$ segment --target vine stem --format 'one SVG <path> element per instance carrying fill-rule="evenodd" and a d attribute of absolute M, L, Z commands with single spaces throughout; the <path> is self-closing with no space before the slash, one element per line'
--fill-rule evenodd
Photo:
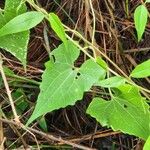
<path fill-rule="evenodd" d="M 4 83 L 4 87 L 5 86 L 8 97 L 12 110 L 14 117 L 15 122 L 20 124 L 19 116 L 17 114 L 14 103 L 12 98 L 11 93 L 7 80 L 4 72 L 3 65 L 2 66 L 3 62 L 2 57 L 0 53 L 0 69 L 1 75 Z"/>
<path fill-rule="evenodd" d="M 95 32 L 96 24 L 96 19 L 93 6 L 92 1 L 93 0 L 89 0 L 89 3 L 91 8 L 93 19 L 93 30 L 92 41 L 92 45 L 94 45 Z"/>
<path fill-rule="evenodd" d="M 89 49 L 90 47 L 94 52 L 94 53 L 96 52 L 100 54 L 102 56 L 112 64 L 126 79 L 128 83 L 132 85 L 138 87 L 136 88 L 140 89 L 143 94 L 149 99 L 149 96 L 144 92 L 150 93 L 150 90 L 144 88 L 134 83 L 131 78 L 122 71 L 108 56 L 98 49 L 95 45 L 84 38 L 81 34 L 74 30 L 73 30 L 67 26 L 63 24 L 63 25 L 67 31 L 69 31 L 73 33 L 78 37 L 82 39 L 83 41 L 89 45 Z M 25 0 L 38 11 L 42 12 L 45 16 L 46 19 L 49 20 L 49 14 L 42 8 L 41 8 L 34 3 L 34 0 Z M 69 40 L 70 40 L 77 46 L 90 58 L 94 61 L 96 61 L 96 59 L 92 56 L 83 48 L 70 37 L 67 35 L 66 35 Z M 117 76 L 121 76 L 116 72 L 114 71 L 110 68 L 107 69 L 112 73 Z"/>
<path fill-rule="evenodd" d="M 82 37 L 82 35 L 76 31 L 71 29 L 68 27 L 64 25 L 67 30 L 74 33 L 74 34 L 80 38 L 85 42 L 88 44 L 89 44 L 89 48 L 90 48 L 98 53 L 111 63 L 126 79 L 128 83 L 132 85 L 137 87 L 138 88 L 143 91 L 142 93 L 149 99 L 149 95 L 148 97 L 147 94 L 145 92 L 150 93 L 150 90 L 144 88 L 134 83 L 131 79 L 131 78 L 126 75 L 113 61 L 106 55 L 95 46 L 91 44 L 88 40 L 84 39 L 84 37 Z M 95 61 L 96 61 L 95 58 L 94 58 L 89 54 L 88 53 L 85 49 L 80 46 L 80 45 L 67 35 L 66 35 L 69 40 L 70 40 L 78 47 L 90 58 Z M 107 68 L 110 72 L 117 76 L 121 76 L 119 74 L 110 68 Z"/>
<path fill-rule="evenodd" d="M 119 72 L 120 70 L 120 74 L 121 72 L 122 74 L 126 79 L 127 82 L 132 85 L 137 87 L 137 88 L 141 90 L 142 94 L 149 99 L 149 96 L 144 92 L 150 93 L 150 90 L 144 88 L 134 83 L 131 79 L 131 78 L 126 75 L 117 65 L 106 56 L 106 58 L 105 56 L 101 51 L 100 53 L 104 55 L 101 56 L 105 57 L 115 68 L 116 66 L 116 70 L 117 68 Z M 66 35 L 69 40 L 71 41 L 82 51 L 90 58 L 94 61 L 96 62 L 96 60 L 82 47 L 70 37 L 67 35 Z M 121 76 L 120 75 L 110 68 L 107 68 L 111 73 L 117 76 Z M 95 48 L 97 49 L 96 46 Z"/>

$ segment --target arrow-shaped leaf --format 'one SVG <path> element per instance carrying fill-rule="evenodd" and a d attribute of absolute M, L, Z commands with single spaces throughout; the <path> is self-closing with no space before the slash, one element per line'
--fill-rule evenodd
<path fill-rule="evenodd" d="M 81 100 L 85 91 L 88 91 L 94 83 L 98 81 L 98 80 L 101 76 L 105 76 L 106 71 L 95 62 L 89 59 L 79 68 L 74 67 L 74 62 L 78 57 L 80 52 L 78 48 L 71 42 L 68 41 L 67 44 L 70 48 L 66 50 L 64 44 L 61 44 L 58 48 L 53 51 L 52 55 L 54 55 L 55 59 L 55 63 L 49 62 L 46 65 L 46 69 L 43 74 L 42 78 L 42 82 L 40 86 L 40 92 L 35 109 L 32 115 L 27 124 L 29 124 L 34 120 L 40 116 L 57 109 L 66 107 L 66 106 L 70 105 L 74 105 L 77 100 Z M 68 63 L 67 58 L 69 53 L 66 51 L 70 51 L 70 56 L 71 63 Z"/>
<path fill-rule="evenodd" d="M 100 98 L 94 98 L 91 103 L 88 109 L 87 108 L 87 113 L 89 114 L 97 120 L 101 125 L 110 127 L 114 130 L 120 130 L 124 133 L 125 133 L 137 136 L 145 140 L 148 138 L 150 131 L 149 123 L 150 121 L 149 107 L 147 104 L 140 95 L 137 89 L 136 88 L 129 85 L 124 85 L 122 86 L 121 86 L 118 94 L 109 101 L 106 101 Z"/>

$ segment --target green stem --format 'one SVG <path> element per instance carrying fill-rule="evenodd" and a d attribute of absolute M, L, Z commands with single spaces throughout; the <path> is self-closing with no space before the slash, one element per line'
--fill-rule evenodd
<path fill-rule="evenodd" d="M 81 34 L 76 31 L 69 28 L 68 26 L 64 25 L 65 28 L 69 31 L 73 33 L 78 37 L 80 38 L 86 43 L 93 48 L 91 49 L 94 50 L 96 52 L 97 52 L 112 64 L 126 79 L 128 83 L 134 86 L 135 86 L 141 90 L 144 95 L 148 95 L 144 92 L 150 93 L 150 90 L 144 88 L 136 84 L 118 67 L 109 57 L 96 47 L 90 42 L 84 38 Z M 49 16 L 47 12 L 43 9 L 36 5 L 33 0 L 25 0 L 38 11 L 42 12 L 45 16 L 46 19 L 49 20 Z M 96 62 L 96 59 L 92 56 L 83 48 L 70 37 L 67 35 L 66 35 L 69 40 L 70 40 L 78 47 L 90 58 L 94 61 Z M 119 74 L 114 71 L 110 68 L 107 69 L 112 73 L 117 76 L 121 76 Z M 149 96 L 145 96 L 148 98 L 149 98 Z"/>

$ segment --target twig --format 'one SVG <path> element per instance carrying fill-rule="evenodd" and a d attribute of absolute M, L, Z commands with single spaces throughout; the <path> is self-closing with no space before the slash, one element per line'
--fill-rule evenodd
<path fill-rule="evenodd" d="M 93 5 L 91 0 L 89 0 L 89 4 L 91 8 L 93 19 L 93 28 L 92 41 L 92 45 L 94 45 L 95 33 L 96 23 L 96 19 L 94 11 Z"/>
<path fill-rule="evenodd" d="M 75 147 L 82 150 L 97 150 L 93 148 L 91 148 L 77 144 L 63 139 L 60 137 L 56 137 L 52 135 L 48 134 L 45 133 L 36 129 L 28 127 L 26 127 L 22 124 L 19 124 L 13 121 L 12 121 L 5 119 L 0 118 L 0 122 L 1 121 L 5 123 L 16 125 L 16 126 L 21 127 L 25 130 L 27 130 L 31 132 L 33 132 L 41 136 L 46 139 L 50 139 L 49 140 L 58 142 L 63 143 L 69 145 L 73 147 Z"/>
<path fill-rule="evenodd" d="M 14 120 L 18 123 L 20 123 L 19 116 L 17 114 L 13 100 L 11 95 L 11 91 L 10 91 L 8 83 L 3 69 L 2 62 L 3 64 L 1 53 L 0 55 L 0 70 L 2 77 L 2 78 L 4 82 L 4 83 L 7 93 L 9 99 L 13 114 L 14 114 Z"/>
<path fill-rule="evenodd" d="M 95 150 L 97 149 L 91 148 L 77 144 L 63 139 L 60 137 L 55 137 L 52 135 L 47 134 L 38 130 L 32 128 L 28 128 L 28 130 L 29 130 L 44 137 L 51 140 L 63 143 L 68 145 L 72 145 L 70 146 L 74 147 L 84 150 Z"/>
<path fill-rule="evenodd" d="M 67 139 L 67 138 L 65 139 L 71 142 L 81 142 L 86 141 L 91 139 L 92 136 L 93 139 L 102 138 L 104 137 L 116 135 L 122 133 L 119 131 L 115 131 L 105 132 L 99 131 L 101 132 L 96 132 L 94 135 L 90 134 L 85 135 L 80 137 Z M 63 143 L 57 143 L 61 145 Z"/>
<path fill-rule="evenodd" d="M 4 143 L 4 139 L 3 128 L 3 123 L 4 122 L 0 121 L 0 149 L 5 149 L 3 147 Z M 0 118 L 2 118 L 2 115 L 0 111 Z M 0 108 L 1 110 L 1 106 L 0 104 Z"/>

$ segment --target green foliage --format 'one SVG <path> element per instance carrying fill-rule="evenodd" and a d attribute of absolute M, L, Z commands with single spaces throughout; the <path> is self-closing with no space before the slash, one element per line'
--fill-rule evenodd
<path fill-rule="evenodd" d="M 3 66 L 4 71 L 6 76 L 8 77 L 12 77 L 10 78 L 15 80 L 16 81 L 23 82 L 27 81 L 25 82 L 31 83 L 37 85 L 39 85 L 41 83 L 36 81 L 35 80 L 24 77 L 17 75 L 11 70 L 7 67 L 5 66 Z"/>
<path fill-rule="evenodd" d="M 97 57 L 96 60 L 96 61 L 99 65 L 105 69 L 109 68 L 108 67 L 107 64 L 101 57 Z"/>
<path fill-rule="evenodd" d="M 144 145 L 143 150 L 149 150 L 150 148 L 150 137 L 149 135 L 148 139 L 147 139 L 145 144 Z"/>
<path fill-rule="evenodd" d="M 12 96 L 15 101 L 16 108 L 17 112 L 19 115 L 23 114 L 23 113 L 25 110 L 29 105 L 26 99 L 26 97 L 22 89 L 17 89 L 16 91 L 12 93 Z"/>
<path fill-rule="evenodd" d="M 5 65 L 3 68 L 6 76 L 15 76 L 15 73 L 7 67 Z"/>
<path fill-rule="evenodd" d="M 40 116 L 57 109 L 66 107 L 66 106 L 70 105 L 74 105 L 77 100 L 81 100 L 85 91 L 88 91 L 94 83 L 96 83 L 101 76 L 105 76 L 105 70 L 96 63 L 89 59 L 79 68 L 75 67 L 74 64 L 75 61 L 78 57 L 80 52 L 79 50 L 72 42 L 68 41 L 67 44 L 70 48 L 66 50 L 64 44 L 62 44 L 56 49 L 52 52 L 52 54 L 55 58 L 55 62 L 50 61 L 46 63 L 46 69 L 43 74 L 42 78 L 42 82 L 40 86 L 41 91 L 38 97 L 37 103 L 34 111 L 32 115 L 27 124 L 29 124 L 34 120 Z M 68 63 L 68 53 L 70 54 L 69 56 L 71 60 L 71 63 Z"/>
<path fill-rule="evenodd" d="M 55 13 L 50 13 L 49 16 L 49 21 L 52 28 L 61 40 L 62 40 L 66 47 L 67 47 L 67 40 L 65 35 L 65 31 L 63 26 L 60 20 L 57 15 L 53 14 Z"/>
<path fill-rule="evenodd" d="M 16 1 L 10 0 L 6 0 L 5 3 L 4 13 L 4 17 L 6 21 L 3 25 L 8 22 L 12 19 L 18 15 L 25 13 L 27 10 L 26 5 L 22 3 L 22 0 L 14 0 Z"/>
<path fill-rule="evenodd" d="M 46 69 L 43 74 L 42 78 L 42 82 L 40 86 L 41 91 L 38 97 L 37 103 L 34 111 L 27 123 L 28 125 L 33 121 L 39 117 L 47 113 L 60 108 L 63 108 L 69 105 L 73 105 L 76 101 L 82 99 L 83 93 L 89 90 L 92 85 L 96 85 L 107 88 L 112 88 L 114 95 L 110 101 L 106 101 L 100 98 L 95 98 L 91 103 L 88 109 L 87 108 L 87 113 L 96 118 L 96 120 L 104 126 L 110 127 L 114 130 L 121 130 L 122 132 L 137 136 L 145 140 L 149 137 L 149 121 L 150 123 L 149 107 L 144 98 L 140 94 L 137 88 L 131 85 L 125 84 L 126 79 L 120 76 L 115 76 L 104 80 L 106 73 L 108 67 L 105 61 L 100 58 L 96 59 L 97 64 L 91 60 L 85 61 L 80 68 L 75 67 L 74 64 L 79 55 L 79 49 L 72 43 L 66 40 L 65 31 L 59 19 L 55 14 L 51 13 L 49 16 L 49 20 L 52 28 L 63 42 L 60 46 L 51 53 L 51 56 L 53 56 L 55 61 L 50 61 L 46 63 Z M 138 40 L 140 40 L 145 29 L 142 25 L 146 25 L 147 20 L 144 20 L 144 24 L 140 25 L 138 18 L 143 19 L 141 17 L 143 12 L 147 12 L 147 10 L 142 4 L 135 12 L 135 23 L 138 34 Z M 144 65 L 141 70 L 145 70 L 143 74 L 145 77 L 145 73 L 148 67 Z M 135 72 L 137 73 L 140 69 L 134 69 L 137 70 L 132 72 L 131 77 Z"/>
<path fill-rule="evenodd" d="M 25 68 L 26 64 L 27 48 L 27 47 L 29 39 L 29 29 L 33 28 L 35 26 L 39 23 L 41 22 L 44 17 L 44 15 L 40 12 L 34 11 L 30 12 L 26 12 L 26 8 L 25 4 L 20 3 L 23 1 L 19 0 L 6 0 L 5 4 L 4 13 L 5 14 L 0 13 L 0 47 L 4 49 L 9 52 L 21 61 Z"/>
<path fill-rule="evenodd" d="M 150 76 L 150 59 L 148 59 L 148 60 L 136 66 L 134 70 L 132 71 L 130 76 L 136 78 L 144 78 Z"/>
<path fill-rule="evenodd" d="M 145 3 L 149 3 L 150 1 L 150 0 L 146 0 Z"/>
<path fill-rule="evenodd" d="M 27 47 L 27 46 L 29 39 L 29 31 L 24 31 L 24 32 L 13 34 L 8 35 L 1 37 L 0 38 L 0 47 L 4 49 L 9 52 L 21 61 L 24 66 L 26 65 Z M 4 13 L 5 14 L 0 14 L 0 28 L 1 28 L 12 19 L 18 15 L 19 15 L 26 12 L 26 7 L 23 3 L 19 9 L 20 10 L 15 9 L 20 5 L 21 1 L 19 0 L 6 0 L 5 4 Z"/>
<path fill-rule="evenodd" d="M 40 118 L 38 122 L 40 126 L 46 133 L 48 130 L 48 128 L 46 122 L 45 117 L 41 117 L 41 120 Z"/>
<path fill-rule="evenodd" d="M 4 25 L 0 30 L 0 37 L 3 36 L 10 34 L 26 31 L 32 28 L 38 24 L 43 20 L 44 16 L 42 13 L 34 11 L 30 11 L 32 12 L 27 12 L 23 14 L 17 16 Z"/>
<path fill-rule="evenodd" d="M 83 99 L 83 93 L 89 91 L 92 86 L 99 86 L 103 88 L 108 88 L 111 96 L 111 100 L 107 101 L 99 97 L 94 98 L 87 110 L 88 113 L 104 126 L 110 127 L 114 130 L 119 130 L 125 133 L 137 136 L 145 140 L 147 140 L 143 150 L 149 149 L 150 141 L 149 134 L 150 136 L 150 117 L 149 106 L 141 95 L 137 87 L 124 83 L 128 82 L 129 78 L 125 78 L 118 75 L 106 79 L 106 71 L 109 75 L 109 68 L 106 62 L 101 58 L 99 57 L 94 60 L 90 59 L 86 60 L 80 67 L 76 67 L 75 63 L 79 56 L 80 50 L 72 42 L 67 40 L 64 27 L 57 15 L 50 13 L 46 16 L 52 28 L 63 43 L 50 54 L 52 59 L 45 64 L 46 68 L 42 76 L 42 81 L 40 85 L 40 93 L 33 113 L 27 123 L 28 125 L 37 118 L 55 110 L 71 105 L 75 105 L 76 101 Z M 9 52 L 21 61 L 25 68 L 26 65 L 27 47 L 29 40 L 29 30 L 41 22 L 46 14 L 39 11 L 26 12 L 26 7 L 22 0 L 6 0 L 5 3 L 4 13 L 0 11 L 0 48 L 2 48 Z M 138 41 L 140 41 L 144 32 L 146 26 L 148 15 L 147 8 L 142 4 L 135 9 L 134 16 L 135 27 L 138 37 Z M 13 99 L 15 99 L 16 109 L 20 116 L 29 105 L 22 91 L 19 89 L 12 93 Z M 150 59 L 141 64 L 135 67 L 135 68 L 131 73 L 130 77 L 139 78 L 144 78 L 150 76 Z M 40 84 L 34 81 L 15 75 L 15 73 L 5 66 L 4 71 L 7 77 L 8 76 L 16 79 L 28 81 L 32 83 Z M 42 117 L 37 121 L 44 131 L 47 131 L 47 125 L 44 117 Z M 3 86 L 2 78 L 0 76 L 0 86 Z M 145 3 L 150 2 L 149 0 L 146 0 Z"/>
<path fill-rule="evenodd" d="M 99 86 L 108 88 L 111 87 L 117 87 L 125 83 L 126 79 L 120 76 L 113 76 L 115 77 L 111 77 L 104 80 L 100 80 L 96 85 L 100 85 Z"/>
<path fill-rule="evenodd" d="M 122 132 L 137 136 L 145 140 L 147 139 L 150 133 L 149 123 L 150 121 L 149 107 L 139 93 L 138 89 L 132 86 L 124 84 L 117 89 L 119 90 L 116 94 L 110 101 L 106 101 L 101 98 L 94 98 L 91 103 L 88 109 L 87 108 L 87 113 L 91 115 L 92 117 L 96 118 L 97 121 L 101 123 L 101 125 L 110 127 L 114 130 L 121 130 Z"/>
<path fill-rule="evenodd" d="M 3 85 L 3 81 L 1 75 L 0 78 L 0 89 Z"/>
<path fill-rule="evenodd" d="M 135 10 L 134 15 L 134 17 L 135 26 L 137 33 L 138 37 L 138 41 L 140 41 L 144 32 L 146 25 L 148 16 L 148 12 L 146 7 L 143 5 L 138 6 Z"/>
<path fill-rule="evenodd" d="M 50 13 L 49 16 L 49 20 L 51 27 L 62 41 L 63 41 L 65 47 L 64 50 L 66 54 L 68 64 L 69 63 L 71 63 L 72 62 L 70 57 L 71 55 L 71 51 L 66 50 L 70 48 L 69 47 L 65 33 L 65 31 L 63 25 L 58 17 L 58 16 L 53 13 Z"/>

